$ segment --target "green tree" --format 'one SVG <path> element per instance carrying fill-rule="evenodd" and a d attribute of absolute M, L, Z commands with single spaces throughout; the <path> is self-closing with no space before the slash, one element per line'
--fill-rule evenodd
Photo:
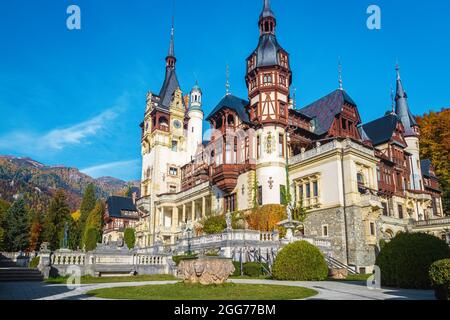
<path fill-rule="evenodd" d="M 87 242 L 86 241 L 87 234 L 90 229 L 94 229 L 96 232 L 96 237 L 97 241 L 101 241 L 102 229 L 102 221 L 104 210 L 104 205 L 102 201 L 97 201 L 97 202 L 93 210 L 91 210 L 85 223 L 85 227 L 83 235 L 82 243 L 83 245 Z"/>
<path fill-rule="evenodd" d="M 68 236 L 68 245 L 69 249 L 74 250 L 78 250 L 80 247 L 81 239 L 81 235 L 82 233 L 80 229 L 80 224 L 77 220 L 72 218 L 69 225 Z"/>
<path fill-rule="evenodd" d="M 59 248 L 64 235 L 65 224 L 70 221 L 70 210 L 66 198 L 64 191 L 58 190 L 55 194 L 51 200 L 48 211 L 44 220 L 44 227 L 43 225 L 44 233 L 44 240 L 49 243 L 51 250 L 55 250 Z"/>
<path fill-rule="evenodd" d="M 5 228 L 4 224 L 6 213 L 10 206 L 11 205 L 7 202 L 1 199 L 0 200 L 0 251 L 3 250 L 5 250 Z"/>
<path fill-rule="evenodd" d="M 135 245 L 136 238 L 135 237 L 135 230 L 132 228 L 126 228 L 124 234 L 124 240 L 129 249 L 133 249 Z"/>
<path fill-rule="evenodd" d="M 83 198 L 80 207 L 80 224 L 82 232 L 85 232 L 86 222 L 90 213 L 95 207 L 96 203 L 96 199 L 94 186 L 93 184 L 89 184 L 86 188 L 84 192 Z"/>
<path fill-rule="evenodd" d="M 19 199 L 13 203 L 6 213 L 5 222 L 5 246 L 8 251 L 22 251 L 28 248 L 29 242 L 30 218 L 23 199 Z"/>
<path fill-rule="evenodd" d="M 93 229 L 95 228 L 91 228 L 87 230 L 85 238 L 85 249 L 86 251 L 90 251 L 95 250 L 96 247 L 98 242 L 98 235 L 97 230 Z"/>

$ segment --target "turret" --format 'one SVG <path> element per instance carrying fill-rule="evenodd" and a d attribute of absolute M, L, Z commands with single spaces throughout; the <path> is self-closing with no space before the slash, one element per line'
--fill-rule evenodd
<path fill-rule="evenodd" d="M 395 99 L 395 112 L 405 128 L 405 139 L 407 143 L 406 151 L 412 155 L 410 164 L 411 172 L 411 182 L 410 189 L 415 190 L 423 190 L 423 184 L 420 161 L 420 153 L 419 138 L 420 132 L 418 124 L 409 107 L 407 94 L 404 89 L 400 74 L 400 69 L 398 64 L 396 68 L 397 76 L 397 85 Z"/>
<path fill-rule="evenodd" d="M 202 108 L 202 93 L 201 89 L 198 85 L 198 82 L 192 89 L 190 95 L 190 104 L 188 114 L 189 120 L 188 124 L 187 143 L 187 151 L 188 161 L 190 161 L 197 155 L 198 146 L 202 144 L 203 132 L 203 122 L 204 114 Z"/>

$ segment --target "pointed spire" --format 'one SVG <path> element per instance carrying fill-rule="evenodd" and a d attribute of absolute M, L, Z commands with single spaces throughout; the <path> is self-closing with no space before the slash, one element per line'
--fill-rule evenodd
<path fill-rule="evenodd" d="M 229 80 L 230 74 L 229 70 L 229 66 L 227 63 L 226 68 L 226 86 L 225 84 L 226 90 L 226 95 L 230 95 L 231 94 L 230 91 L 230 84 Z"/>
<path fill-rule="evenodd" d="M 341 58 L 339 57 L 338 61 L 338 65 L 339 81 L 339 90 L 343 91 L 344 90 L 343 87 L 342 69 L 342 67 Z"/>
<path fill-rule="evenodd" d="M 275 16 L 272 10 L 271 9 L 270 4 L 270 0 L 264 0 L 263 9 L 263 10 L 260 16 L 260 19 L 266 18 L 270 17 L 275 18 Z"/>
<path fill-rule="evenodd" d="M 169 48 L 167 57 L 166 58 L 166 67 L 171 68 L 175 68 L 176 59 L 174 49 L 174 35 L 175 31 L 174 24 L 174 14 L 175 6 L 175 2 L 174 0 L 173 4 L 172 23 L 170 41 Z"/>
<path fill-rule="evenodd" d="M 395 113 L 399 118 L 405 128 L 406 135 L 415 135 L 415 131 L 411 128 L 418 126 L 417 122 L 415 118 L 412 114 L 409 107 L 408 101 L 408 97 L 405 90 L 404 91 L 403 85 L 400 74 L 400 68 L 398 62 L 396 66 L 397 80 L 397 85 L 395 99 Z"/>

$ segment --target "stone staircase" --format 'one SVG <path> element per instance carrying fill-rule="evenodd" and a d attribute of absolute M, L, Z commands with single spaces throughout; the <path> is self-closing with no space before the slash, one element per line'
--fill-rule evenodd
<path fill-rule="evenodd" d="M 39 270 L 27 268 L 19 267 L 14 262 L 0 254 L 0 282 L 32 282 L 43 281 L 43 277 Z"/>

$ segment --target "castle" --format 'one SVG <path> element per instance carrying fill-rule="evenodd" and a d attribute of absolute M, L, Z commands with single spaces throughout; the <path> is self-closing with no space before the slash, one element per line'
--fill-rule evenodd
<path fill-rule="evenodd" d="M 292 202 L 299 203 L 308 210 L 304 231 L 306 236 L 331 240 L 334 257 L 346 264 L 356 266 L 361 272 L 371 270 L 381 239 L 388 240 L 401 231 L 425 231 L 445 239 L 450 223 L 443 211 L 439 186 L 430 161 L 421 159 L 419 153 L 420 129 L 411 111 L 398 67 L 395 101 L 392 110 L 376 120 L 362 125 L 357 104 L 343 88 L 341 80 L 338 89 L 301 109 L 296 108 L 291 92 L 292 74 L 289 54 L 276 39 L 277 20 L 269 1 L 265 0 L 258 24 L 260 35 L 257 47 L 246 59 L 246 82 L 249 95 L 242 99 L 228 92 L 206 118 L 211 126 L 209 141 L 203 141 L 203 112 L 201 88 L 196 84 L 188 95 L 183 95 L 177 76 L 173 26 L 166 63 L 165 80 L 159 93 L 148 93 L 144 119 L 142 123 L 142 167 L 141 198 L 137 201 L 141 216 L 136 225 L 137 245 L 142 248 L 158 243 L 174 244 L 180 238 L 186 225 L 193 226 L 205 217 L 250 209 L 256 204 L 263 205 L 284 203 L 286 192 L 292 194 Z"/>

